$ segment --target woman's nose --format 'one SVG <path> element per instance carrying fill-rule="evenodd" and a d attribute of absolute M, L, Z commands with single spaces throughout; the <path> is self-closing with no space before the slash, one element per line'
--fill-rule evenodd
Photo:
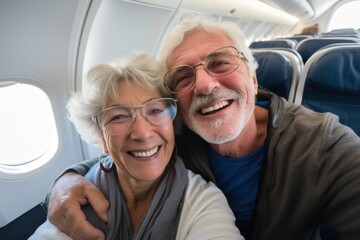
<path fill-rule="evenodd" d="M 137 114 L 131 127 L 130 133 L 130 137 L 133 139 L 144 139 L 152 137 L 152 136 L 154 132 L 153 127 L 154 129 L 154 125 L 147 121 L 144 116 L 140 113 L 138 114 Z"/>

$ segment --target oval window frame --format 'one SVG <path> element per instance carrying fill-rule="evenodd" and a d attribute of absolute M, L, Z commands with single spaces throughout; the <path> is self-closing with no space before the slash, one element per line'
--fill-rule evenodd
<path fill-rule="evenodd" d="M 53 161 L 54 157 L 59 150 L 60 146 L 60 132 L 58 128 L 57 120 L 58 120 L 60 115 L 58 110 L 57 103 L 55 95 L 49 87 L 40 81 L 36 79 L 27 77 L 20 76 L 18 77 L 14 76 L 12 77 L 0 78 L 0 82 L 4 83 L 3 85 L 7 86 L 12 85 L 17 83 L 32 86 L 43 92 L 47 98 L 45 101 L 47 105 L 47 110 L 51 111 L 47 114 L 51 123 L 49 123 L 52 137 L 51 142 L 44 152 L 36 157 L 32 159 L 25 160 L 22 164 L 13 165 L 0 163 L 0 180 L 13 181 L 24 179 L 30 177 L 34 175 L 48 166 Z M 21 146 L 18 146 L 20 152 L 21 150 Z"/>

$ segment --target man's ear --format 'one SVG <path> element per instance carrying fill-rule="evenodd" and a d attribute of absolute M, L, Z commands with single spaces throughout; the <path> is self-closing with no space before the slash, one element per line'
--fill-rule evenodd
<path fill-rule="evenodd" d="M 253 74 L 253 78 L 254 90 L 256 96 L 258 92 L 258 83 L 256 73 L 255 71 Z"/>

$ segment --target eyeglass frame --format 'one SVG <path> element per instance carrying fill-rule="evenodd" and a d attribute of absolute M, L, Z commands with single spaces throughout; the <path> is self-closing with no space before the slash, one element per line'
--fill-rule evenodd
<path fill-rule="evenodd" d="M 169 91 L 174 94 L 184 93 L 192 89 L 195 84 L 196 80 L 196 68 L 201 65 L 205 68 L 204 69 L 210 76 L 215 77 L 223 77 L 229 75 L 234 72 L 239 68 L 241 59 L 244 59 L 245 62 L 248 62 L 248 60 L 243 53 L 239 51 L 236 47 L 232 46 L 225 46 L 214 50 L 207 54 L 203 61 L 198 63 L 194 65 L 190 65 L 186 64 L 179 65 L 171 69 L 166 72 L 163 78 L 163 84 L 165 88 Z M 224 75 L 217 76 L 213 76 L 209 71 L 205 65 L 205 61 L 208 57 L 209 56 L 215 52 L 225 48 L 233 48 L 238 54 L 238 64 L 236 68 L 232 71 Z M 185 90 L 179 92 L 171 90 L 167 83 L 166 78 L 166 77 L 169 73 L 175 69 L 181 68 L 182 67 L 191 67 L 194 73 L 193 79 L 189 85 L 189 86 L 185 88 Z"/>
<path fill-rule="evenodd" d="M 102 110 L 96 114 L 93 114 L 91 117 L 92 121 L 97 124 L 101 131 L 105 131 L 104 130 L 99 121 L 99 116 L 104 112 L 113 109 L 119 108 L 123 108 L 128 109 L 131 114 L 131 124 L 129 124 L 128 128 L 123 132 L 122 133 L 114 134 L 112 135 L 121 135 L 129 131 L 133 125 L 135 121 L 137 116 L 136 114 L 136 110 L 141 108 L 141 114 L 146 121 L 151 124 L 155 126 L 161 126 L 162 124 L 166 124 L 174 121 L 175 118 L 177 114 L 177 106 L 178 100 L 173 98 L 155 98 L 157 99 L 152 99 L 140 105 L 134 106 L 126 106 L 120 105 L 107 108 L 106 108 Z M 161 100 L 171 100 L 173 104 L 170 105 L 174 107 L 175 111 L 174 115 L 169 122 L 165 123 L 157 124 L 149 119 L 146 113 L 144 113 L 144 107 L 145 105 L 154 101 L 158 101 Z M 105 126 L 112 122 L 110 121 L 103 125 L 104 126 Z"/>

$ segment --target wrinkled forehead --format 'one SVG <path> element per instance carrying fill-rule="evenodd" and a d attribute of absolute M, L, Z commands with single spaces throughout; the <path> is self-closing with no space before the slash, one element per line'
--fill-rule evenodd
<path fill-rule="evenodd" d="M 114 86 L 109 87 L 107 97 L 104 108 L 120 105 L 129 106 L 135 106 L 140 105 L 149 100 L 163 97 L 162 93 L 159 89 L 155 87 L 151 88 L 138 82 L 130 80 L 130 81 L 124 80 L 126 81 L 117 82 Z"/>
<path fill-rule="evenodd" d="M 217 49 L 227 46 L 233 46 L 234 44 L 232 40 L 223 32 L 218 30 L 209 31 L 202 28 L 198 28 L 190 31 L 186 32 L 181 42 L 171 51 L 166 60 L 166 65 L 168 69 L 184 64 L 191 65 L 197 64 L 199 61 L 203 61 L 206 56 L 211 52 Z"/>

